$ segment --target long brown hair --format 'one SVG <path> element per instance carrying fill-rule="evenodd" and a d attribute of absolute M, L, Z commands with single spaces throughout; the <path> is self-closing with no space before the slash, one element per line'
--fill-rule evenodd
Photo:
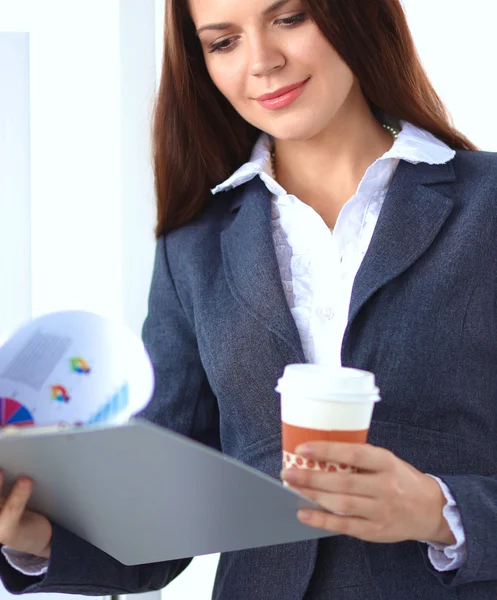
<path fill-rule="evenodd" d="M 253 146 L 260 132 L 241 117 L 215 87 L 206 68 L 202 49 L 189 13 L 187 0 L 166 0 L 164 52 L 162 75 L 154 116 L 154 160 L 158 218 L 155 232 L 158 236 L 189 221 L 201 212 L 209 200 L 210 188 L 220 183 L 249 158 Z M 407 121 L 430 132 L 454 149 L 476 150 L 475 146 L 454 127 L 443 103 L 433 88 L 423 68 L 413 42 L 404 11 L 399 0 L 303 0 L 309 15 L 357 77 L 364 93 L 373 108 L 393 117 Z"/>

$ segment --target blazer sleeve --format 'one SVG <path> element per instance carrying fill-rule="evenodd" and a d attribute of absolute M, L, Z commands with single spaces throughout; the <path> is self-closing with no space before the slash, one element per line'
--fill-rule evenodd
<path fill-rule="evenodd" d="M 457 504 L 465 534 L 467 555 L 463 564 L 456 570 L 445 572 L 437 572 L 426 558 L 426 563 L 428 567 L 444 586 L 451 587 L 478 582 L 497 581 L 497 476 L 461 475 L 439 477 L 448 486 Z"/>
<path fill-rule="evenodd" d="M 211 391 L 201 364 L 194 331 L 183 309 L 172 278 L 166 253 L 165 240 L 161 239 L 157 244 L 154 270 L 149 298 L 149 311 L 143 329 L 143 339 L 155 369 L 156 379 L 155 392 L 148 406 L 136 416 L 144 418 L 210 445 L 219 448 L 219 418 L 216 400 Z M 14 594 L 43 592 L 90 595 L 132 594 L 158 590 L 164 587 L 185 569 L 192 559 L 188 559 L 135 566 L 125 566 L 102 551 L 53 522 L 52 552 L 46 575 L 37 577 L 24 575 L 9 565 L 4 556 L 0 552 L 0 576 L 7 591 Z"/>

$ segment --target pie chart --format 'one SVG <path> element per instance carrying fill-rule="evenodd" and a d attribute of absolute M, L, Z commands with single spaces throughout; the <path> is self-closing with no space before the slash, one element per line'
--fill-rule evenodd
<path fill-rule="evenodd" d="M 32 416 L 28 409 L 17 401 L 10 398 L 0 397 L 0 428 L 8 425 L 23 426 L 34 425 L 34 421 Z"/>

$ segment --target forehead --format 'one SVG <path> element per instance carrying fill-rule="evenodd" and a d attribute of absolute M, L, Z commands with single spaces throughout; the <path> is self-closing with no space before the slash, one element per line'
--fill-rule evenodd
<path fill-rule="evenodd" d="M 209 22 L 219 22 L 226 21 L 235 22 L 240 22 L 247 19 L 262 15 L 271 5 L 275 4 L 275 0 L 188 0 L 189 11 L 197 28 Z M 296 3 L 293 0 L 288 0 L 288 5 Z M 282 4 L 287 4 L 282 1 Z"/>

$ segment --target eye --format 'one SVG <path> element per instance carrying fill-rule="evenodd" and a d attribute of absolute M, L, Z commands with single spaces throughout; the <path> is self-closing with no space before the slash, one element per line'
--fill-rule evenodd
<path fill-rule="evenodd" d="M 237 38 L 231 37 L 212 44 L 210 46 L 209 53 L 223 52 L 227 52 L 231 50 L 236 42 Z"/>
<path fill-rule="evenodd" d="M 289 28 L 300 24 L 306 21 L 308 17 L 306 13 L 301 13 L 288 17 L 275 20 L 275 24 L 284 27 Z"/>

